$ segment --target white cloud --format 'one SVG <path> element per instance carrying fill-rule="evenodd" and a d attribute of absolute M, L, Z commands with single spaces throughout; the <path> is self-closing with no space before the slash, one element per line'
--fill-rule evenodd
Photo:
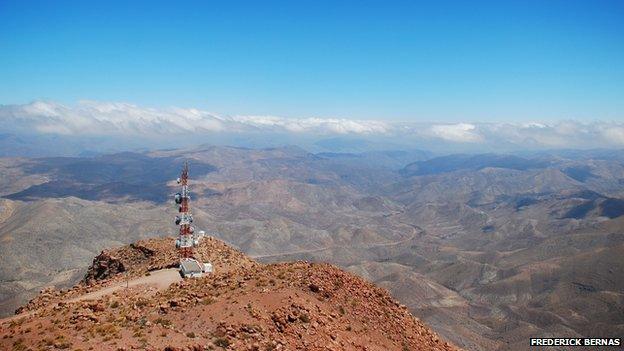
<path fill-rule="evenodd" d="M 615 144 L 620 145 L 624 145 L 624 126 L 620 125 L 619 126 L 613 125 L 609 126 L 605 126 L 602 128 L 602 134 L 606 139 Z"/>
<path fill-rule="evenodd" d="M 171 108 L 162 110 L 137 106 L 132 104 L 88 101 L 81 101 L 77 105 L 70 107 L 55 103 L 38 101 L 27 105 L 0 106 L 0 118 L 6 120 L 10 119 L 15 122 L 15 126 L 37 131 L 41 133 L 95 135 L 122 134 L 126 135 L 139 134 L 153 134 L 189 132 L 193 133 L 226 131 L 233 132 L 267 131 L 301 133 L 334 134 L 383 134 L 388 132 L 390 128 L 385 122 L 328 118 L 285 118 L 273 116 L 246 116 L 224 117 L 196 109 Z"/>
<path fill-rule="evenodd" d="M 389 132 L 391 128 L 387 123 L 376 121 L 370 121 L 343 119 L 327 118 L 308 118 L 298 119 L 290 118 L 290 119 L 272 116 L 237 116 L 232 119 L 243 124 L 250 125 L 259 128 L 280 129 L 291 132 L 306 132 L 324 134 L 328 133 L 337 134 L 385 134 Z"/>
<path fill-rule="evenodd" d="M 527 123 L 523 123 L 519 126 L 521 126 L 524 128 L 536 128 L 543 129 L 541 128 L 546 128 L 548 127 L 544 124 L 537 122 L 529 122 Z"/>
<path fill-rule="evenodd" d="M 472 124 L 464 123 L 457 123 L 459 124 L 436 125 L 431 126 L 430 130 L 433 135 L 439 138 L 443 139 L 447 141 L 464 143 L 469 142 L 469 143 L 476 142 L 483 142 L 483 137 L 479 133 L 476 126 Z"/>
<path fill-rule="evenodd" d="M 45 102 L 37 101 L 30 104 L 21 106 L 26 114 L 35 115 L 60 116 L 57 111 L 61 106 L 57 104 Z"/>
<path fill-rule="evenodd" d="M 221 116 L 198 109 L 173 107 L 165 109 L 147 108 L 127 103 L 84 101 L 72 106 L 39 101 L 23 105 L 0 105 L 0 132 L 23 132 L 64 135 L 96 136 L 155 136 L 188 133 L 201 137 L 206 133 L 257 133 L 269 132 L 300 135 L 357 135 L 363 137 L 385 137 L 393 141 L 425 147 L 443 143 L 461 143 L 495 151 L 503 147 L 508 149 L 539 148 L 577 148 L 620 147 L 624 146 L 624 122 L 599 122 L 585 123 L 577 121 L 563 121 L 552 123 L 534 121 L 522 123 L 496 123 L 416 124 L 334 118 L 286 118 L 275 116 Z"/>

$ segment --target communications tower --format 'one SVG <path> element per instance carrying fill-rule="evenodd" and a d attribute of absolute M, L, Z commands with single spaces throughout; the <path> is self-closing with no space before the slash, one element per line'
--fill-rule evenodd
<path fill-rule="evenodd" d="M 194 249 L 199 243 L 199 240 L 203 238 L 204 232 L 199 230 L 199 235 L 195 235 L 195 228 L 191 225 L 193 222 L 193 217 L 190 211 L 190 194 L 188 186 L 189 169 L 188 162 L 185 161 L 181 174 L 177 181 L 182 187 L 181 192 L 174 194 L 174 200 L 178 208 L 179 213 L 175 218 L 175 224 L 180 227 L 178 237 L 176 241 L 176 247 L 179 251 L 180 255 L 180 272 L 183 277 L 200 277 L 205 273 L 212 273 L 212 264 L 208 262 L 201 263 L 195 256 Z"/>
<path fill-rule="evenodd" d="M 178 206 L 179 215 L 175 216 L 175 224 L 179 226 L 179 235 L 176 241 L 176 246 L 179 250 L 181 259 L 194 257 L 194 252 L 193 248 L 198 244 L 193 234 L 195 229 L 191 226 L 194 218 L 190 212 L 190 195 L 188 185 L 188 179 L 189 171 L 188 162 L 185 162 L 180 177 L 176 180 L 182 187 L 181 192 L 175 194 L 174 197 L 175 202 Z"/>

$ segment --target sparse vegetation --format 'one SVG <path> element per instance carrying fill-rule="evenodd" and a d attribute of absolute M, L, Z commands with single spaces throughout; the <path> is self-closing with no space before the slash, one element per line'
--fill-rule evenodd
<path fill-rule="evenodd" d="M 226 348 L 230 346 L 230 340 L 224 337 L 219 337 L 221 338 L 217 338 L 212 342 L 217 346 L 222 348 Z"/>
<path fill-rule="evenodd" d="M 165 327 L 167 327 L 171 325 L 172 324 L 171 321 L 167 319 L 162 317 L 158 317 L 154 322 L 155 324 L 159 324 Z"/>

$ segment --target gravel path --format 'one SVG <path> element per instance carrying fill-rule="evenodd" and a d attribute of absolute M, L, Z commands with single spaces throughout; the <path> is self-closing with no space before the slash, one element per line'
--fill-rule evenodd
<path fill-rule="evenodd" d="M 116 291 L 129 287 L 141 286 L 142 285 L 155 287 L 159 290 L 163 290 L 169 287 L 173 283 L 183 280 L 177 268 L 171 268 L 150 272 L 150 276 L 145 276 L 111 286 L 67 300 L 66 302 L 74 302 L 86 300 L 92 300 L 97 299 L 103 296 L 109 295 Z"/>
<path fill-rule="evenodd" d="M 159 290 L 164 290 L 174 283 L 183 280 L 177 268 L 171 268 L 150 272 L 150 276 L 144 276 L 130 280 L 127 282 L 117 283 L 99 290 L 66 300 L 65 302 L 69 303 L 87 300 L 95 300 L 123 289 L 127 287 L 144 286 L 152 286 Z M 34 310 L 0 319 L 0 323 L 3 323 L 29 316 L 36 312 L 36 310 Z"/>

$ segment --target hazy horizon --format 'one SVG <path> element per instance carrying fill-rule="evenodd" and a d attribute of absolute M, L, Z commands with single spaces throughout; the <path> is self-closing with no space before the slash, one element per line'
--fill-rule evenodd
<path fill-rule="evenodd" d="M 172 107 L 161 109 L 125 103 L 81 101 L 71 106 L 52 102 L 37 101 L 23 105 L 0 105 L 0 117 L 5 123 L 0 127 L 1 141 L 5 149 L 2 156 L 69 156 L 81 154 L 135 150 L 183 147 L 206 144 L 261 148 L 294 145 L 313 152 L 362 152 L 380 150 L 402 150 L 419 149 L 441 153 L 515 152 L 566 149 L 618 149 L 624 147 L 624 122 L 604 121 L 588 122 L 569 120 L 546 123 L 531 121 L 520 123 L 484 123 L 468 121 L 458 123 L 424 122 L 400 122 L 376 120 L 330 118 L 319 117 L 289 118 L 274 116 L 219 115 L 198 109 Z M 20 144 L 27 146 L 26 152 L 19 151 Z"/>

